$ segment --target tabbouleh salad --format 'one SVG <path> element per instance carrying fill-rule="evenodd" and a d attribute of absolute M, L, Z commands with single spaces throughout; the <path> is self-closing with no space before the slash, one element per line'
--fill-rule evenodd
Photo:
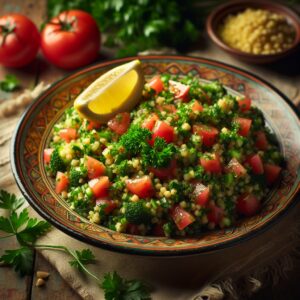
<path fill-rule="evenodd" d="M 181 236 L 196 235 L 206 230 L 231 226 L 240 218 L 251 216 L 258 212 L 267 193 L 277 180 L 280 174 L 283 160 L 275 137 L 265 125 L 263 114 L 257 107 L 251 106 L 251 99 L 230 95 L 219 82 L 200 83 L 198 78 L 189 76 L 182 78 L 161 75 L 154 78 L 145 84 L 141 101 L 133 111 L 120 113 L 106 124 L 102 124 L 82 118 L 73 107 L 66 110 L 63 119 L 54 126 L 52 139 L 48 148 L 44 150 L 44 162 L 49 176 L 56 178 L 56 190 L 70 205 L 71 209 L 93 222 L 119 232 L 142 235 L 167 236 Z"/>

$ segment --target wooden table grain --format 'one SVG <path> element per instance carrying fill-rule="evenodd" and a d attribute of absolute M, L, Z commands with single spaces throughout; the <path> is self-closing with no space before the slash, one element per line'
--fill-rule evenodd
<path fill-rule="evenodd" d="M 68 285 L 60 276 L 57 272 L 40 254 L 36 253 L 34 258 L 33 275 L 20 278 L 11 268 L 7 267 L 1 266 L 0 271 L 0 300 L 23 300 L 27 299 L 42 300 L 60 300 L 69 299 L 76 300 L 81 298 Z M 206 35 L 200 38 L 197 46 L 188 53 L 190 56 L 200 56 L 215 59 L 220 61 L 238 66 L 257 74 L 271 82 L 287 95 L 296 105 L 300 105 L 300 56 L 299 52 L 284 60 L 270 65 L 261 66 L 245 64 L 234 59 L 220 50 L 209 41 Z M 43 59 L 40 53 L 37 59 L 25 68 L 19 69 L 6 68 L 0 67 L 0 80 L 2 80 L 6 74 L 14 74 L 21 80 L 23 88 L 27 88 L 34 87 L 38 82 L 43 81 L 47 83 L 52 83 L 68 73 L 49 64 Z M 19 12 L 24 14 L 31 18 L 39 27 L 46 19 L 46 0 L 0 0 L 0 15 L 10 12 Z M 290 274 L 289 279 L 282 280 L 277 288 L 266 287 L 252 299 L 300 299 L 300 292 L 298 286 L 298 278 L 300 274 L 300 263 L 298 263 Z M 51 274 L 44 287 L 35 287 L 36 271 L 47 271 Z M 12 238 L 8 240 L 0 240 L 0 251 L 16 247 L 16 244 Z M 10 93 L 5 93 L 0 91 L 0 103 L 13 95 Z"/>

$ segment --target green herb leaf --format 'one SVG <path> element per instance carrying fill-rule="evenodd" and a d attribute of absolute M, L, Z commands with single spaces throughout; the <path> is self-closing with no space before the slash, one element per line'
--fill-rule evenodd
<path fill-rule="evenodd" d="M 17 198 L 16 195 L 12 194 L 9 193 L 3 190 L 0 190 L 0 208 L 5 209 L 12 210 L 16 210 L 21 207 L 24 203 L 24 199 L 22 198 Z"/>
<path fill-rule="evenodd" d="M 2 262 L 10 265 L 13 266 L 14 270 L 20 274 L 22 276 L 26 275 L 30 275 L 32 273 L 33 261 L 33 250 L 27 247 L 23 247 L 15 250 L 5 250 L 5 254 L 0 257 L 0 262 Z"/>
<path fill-rule="evenodd" d="M 27 220 L 27 223 L 25 229 L 17 233 L 17 236 L 16 234 L 18 240 L 22 245 L 26 244 L 33 244 L 38 238 L 46 233 L 51 227 L 51 226 L 48 222 L 44 221 L 40 221 L 35 218 L 31 218 Z"/>
<path fill-rule="evenodd" d="M 111 273 L 104 274 L 104 279 L 101 286 L 105 293 L 105 300 L 143 300 L 151 299 L 150 295 L 149 288 L 142 283 L 141 281 L 137 280 L 126 280 L 122 278 L 115 272 Z"/>
<path fill-rule="evenodd" d="M 74 267 L 80 269 L 81 269 L 81 266 L 78 261 L 79 260 L 83 265 L 90 264 L 95 262 L 95 257 L 94 255 L 90 249 L 84 249 L 81 251 L 77 251 L 76 249 L 75 253 L 78 260 L 74 259 L 74 260 L 69 261 L 69 264 Z"/>
<path fill-rule="evenodd" d="M 20 87 L 20 82 L 16 77 L 16 76 L 9 74 L 8 74 L 4 77 L 6 78 L 2 81 L 0 81 L 0 89 L 4 91 L 9 92 L 13 91 Z"/>

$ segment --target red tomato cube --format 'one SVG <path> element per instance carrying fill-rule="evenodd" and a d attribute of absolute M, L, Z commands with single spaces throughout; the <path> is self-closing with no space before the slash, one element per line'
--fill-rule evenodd
<path fill-rule="evenodd" d="M 252 121 L 253 120 L 246 118 L 236 118 L 235 121 L 236 122 L 239 124 L 239 128 L 238 132 L 240 135 L 245 137 L 248 136 L 251 127 Z"/>
<path fill-rule="evenodd" d="M 101 176 L 103 177 L 91 179 L 88 183 L 92 191 L 95 198 L 104 198 L 108 196 L 109 192 L 110 182 L 108 177 L 106 176 Z"/>
<path fill-rule="evenodd" d="M 112 120 L 108 121 L 108 124 L 107 124 L 109 128 L 119 135 L 121 135 L 125 133 L 128 129 L 130 124 L 130 114 L 127 112 L 117 114 Z"/>
<path fill-rule="evenodd" d="M 215 174 L 219 174 L 222 172 L 222 168 L 220 160 L 218 155 L 216 154 L 211 154 L 210 157 L 204 156 L 200 158 L 200 164 L 202 165 L 206 172 L 214 173 Z"/>
<path fill-rule="evenodd" d="M 207 203 L 209 199 L 210 191 L 209 187 L 206 186 L 201 183 L 197 183 L 194 185 L 193 198 L 196 204 L 203 206 L 205 206 Z"/>
<path fill-rule="evenodd" d="M 268 185 L 272 185 L 278 178 L 280 174 L 282 168 L 280 166 L 272 164 L 264 164 L 264 169 L 266 180 L 268 184 Z"/>
<path fill-rule="evenodd" d="M 44 163 L 49 164 L 51 159 L 51 155 L 54 150 L 53 148 L 47 148 L 49 149 L 44 149 L 43 157 Z"/>
<path fill-rule="evenodd" d="M 90 131 L 94 129 L 98 129 L 100 128 L 102 124 L 99 122 L 91 121 L 89 120 L 87 121 L 88 123 L 86 128 L 88 128 L 86 129 Z"/>
<path fill-rule="evenodd" d="M 169 83 L 170 91 L 175 94 L 175 98 L 178 99 L 182 99 L 180 100 L 186 101 L 188 97 L 189 89 L 190 91 L 190 86 L 182 84 L 182 83 L 176 81 L 170 80 L 169 79 Z"/>
<path fill-rule="evenodd" d="M 63 139 L 68 143 L 72 140 L 75 140 L 77 136 L 77 133 L 76 129 L 72 128 L 68 128 L 64 129 L 61 129 L 59 132 L 59 136 Z"/>
<path fill-rule="evenodd" d="M 174 177 L 176 173 L 176 161 L 174 160 L 172 160 L 169 166 L 165 168 L 156 168 L 150 167 L 149 170 L 151 172 L 157 177 L 162 180 L 166 179 L 170 177 Z"/>
<path fill-rule="evenodd" d="M 156 137 L 158 137 L 162 138 L 168 143 L 169 143 L 173 142 L 175 137 L 174 128 L 170 125 L 167 123 L 163 121 L 157 121 L 153 129 L 152 140 L 151 138 L 150 144 L 153 145 Z"/>
<path fill-rule="evenodd" d="M 209 147 L 215 144 L 217 136 L 219 132 L 219 131 L 217 128 L 210 126 L 202 124 L 198 124 L 200 125 L 194 125 L 193 128 L 193 133 L 198 134 L 202 139 L 203 144 L 207 147 Z"/>
<path fill-rule="evenodd" d="M 60 193 L 67 190 L 69 184 L 69 180 L 67 176 L 63 173 L 58 171 L 56 175 L 56 187 L 55 191 L 58 193 Z"/>
<path fill-rule="evenodd" d="M 268 142 L 266 136 L 266 134 L 262 131 L 258 131 L 257 133 L 256 131 L 255 138 L 255 144 L 256 148 L 263 151 L 267 150 L 268 146 Z"/>
<path fill-rule="evenodd" d="M 154 91 L 155 89 L 156 94 L 158 94 L 163 91 L 164 87 L 163 83 L 160 77 L 158 76 L 156 76 L 150 80 L 148 84 Z"/>
<path fill-rule="evenodd" d="M 99 177 L 105 174 L 106 168 L 103 163 L 94 158 L 87 156 L 86 164 L 87 166 L 88 178 L 91 179 Z"/>
<path fill-rule="evenodd" d="M 250 110 L 251 106 L 251 99 L 249 98 L 243 98 L 245 99 L 238 100 L 238 103 L 240 111 L 244 112 L 248 112 L 246 111 Z"/>
<path fill-rule="evenodd" d="M 141 198 L 148 198 L 153 196 L 155 192 L 153 186 L 151 179 L 149 176 L 143 176 L 143 177 L 132 179 L 128 179 L 126 182 L 126 186 L 129 191 L 134 194 L 140 197 Z"/>
<path fill-rule="evenodd" d="M 229 172 L 236 173 L 234 174 L 238 177 L 245 175 L 247 172 L 247 170 L 239 163 L 237 159 L 234 158 L 230 160 L 226 169 Z"/>
<path fill-rule="evenodd" d="M 216 225 L 220 223 L 223 218 L 224 214 L 224 210 L 221 208 L 213 204 L 210 204 L 208 207 L 209 211 L 207 215 L 208 221 L 215 224 Z"/>
<path fill-rule="evenodd" d="M 178 205 L 177 205 L 171 209 L 170 214 L 178 229 L 181 230 L 182 230 L 189 225 L 195 221 L 195 218 L 188 212 L 182 208 Z"/>
<path fill-rule="evenodd" d="M 198 112 L 202 112 L 203 110 L 203 108 L 201 104 L 196 100 L 195 100 L 191 107 L 193 111 Z"/>
<path fill-rule="evenodd" d="M 100 206 L 104 206 L 104 210 L 105 214 L 110 214 L 117 206 L 117 205 L 114 200 L 110 200 L 101 198 L 97 199 L 96 198 L 95 204 L 96 202 L 96 205 Z"/>
<path fill-rule="evenodd" d="M 257 175 L 262 174 L 264 173 L 264 169 L 262 161 L 259 155 L 258 154 L 254 154 L 256 155 L 253 155 L 248 158 L 247 157 L 247 162 L 248 162 L 252 169 L 253 173 Z"/>
<path fill-rule="evenodd" d="M 253 216 L 260 208 L 260 202 L 254 195 L 250 194 L 246 194 L 239 197 L 236 204 L 236 208 L 239 214 L 246 216 Z"/>

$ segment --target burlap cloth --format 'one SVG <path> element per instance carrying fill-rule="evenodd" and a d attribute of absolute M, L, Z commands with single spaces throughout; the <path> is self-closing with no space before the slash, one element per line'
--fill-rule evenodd
<path fill-rule="evenodd" d="M 186 257 L 166 258 L 146 257 L 121 254 L 107 251 L 87 245 L 72 238 L 55 229 L 39 240 L 39 243 L 47 244 L 64 245 L 73 249 L 80 249 L 89 247 L 94 253 L 97 259 L 97 264 L 88 267 L 100 277 L 105 273 L 115 270 L 128 279 L 137 278 L 145 281 L 153 287 L 153 299 L 163 300 L 168 299 L 237 299 L 244 299 L 255 292 L 263 285 L 270 282 L 276 284 L 281 277 L 292 267 L 297 248 L 300 244 L 298 214 L 300 209 L 299 205 L 292 209 L 289 213 L 271 228 L 253 238 L 229 248 L 205 254 Z M 27 91 L 17 99 L 12 99 L 0 104 L 0 188 L 20 194 L 10 170 L 9 148 L 11 135 L 19 118 L 23 107 L 46 87 L 42 83 L 32 91 Z M 54 266 L 65 280 L 85 299 L 104 299 L 102 290 L 97 286 L 95 282 L 84 276 L 72 268 L 68 263 L 68 257 L 63 253 L 52 251 L 41 251 L 42 255 Z M 5 248 L 3 241 L 0 245 Z M 32 215 L 37 214 L 31 210 Z"/>

